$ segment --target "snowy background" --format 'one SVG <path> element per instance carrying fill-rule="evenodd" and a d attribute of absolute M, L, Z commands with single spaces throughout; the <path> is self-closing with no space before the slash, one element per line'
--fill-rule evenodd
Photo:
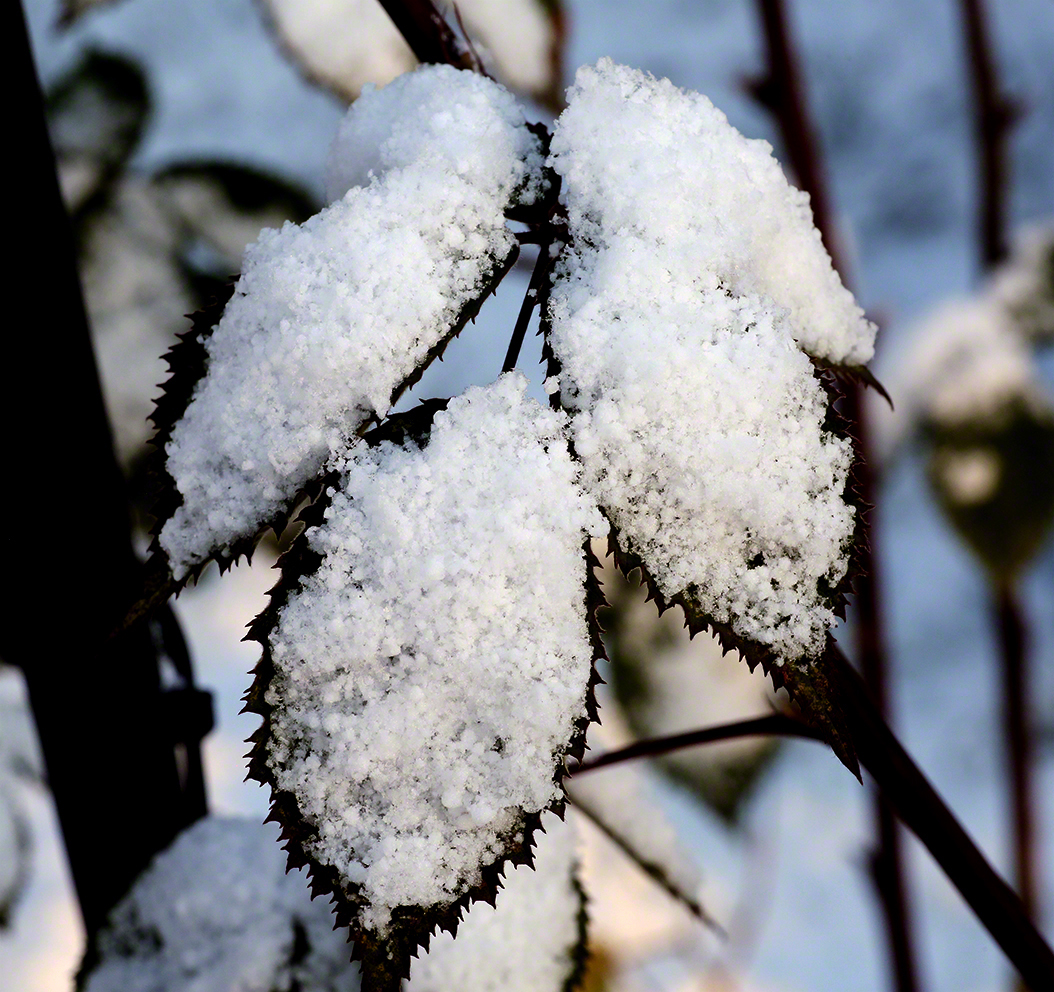
<path fill-rule="evenodd" d="M 875 368 L 880 379 L 892 376 L 915 322 L 931 305 L 977 285 L 974 152 L 958 4 L 950 0 L 794 0 L 789 3 L 844 238 L 852 250 L 852 281 L 862 303 L 885 321 Z M 886 970 L 880 917 L 863 869 L 871 831 L 868 796 L 824 748 L 793 743 L 785 748 L 749 812 L 749 841 L 731 833 L 671 787 L 665 791 L 671 814 L 703 868 L 710 908 L 721 919 L 745 904 L 752 919 L 731 950 L 719 951 L 747 989 L 853 992 L 884 987 Z M 195 155 L 233 159 L 288 175 L 321 194 L 324 157 L 343 110 L 335 99 L 306 84 L 275 47 L 252 0 L 130 0 L 89 15 L 65 35 L 55 32 L 56 6 L 47 0 L 27 3 L 39 70 L 45 83 L 62 73 L 86 45 L 131 56 L 146 68 L 154 100 L 154 115 L 134 164 L 146 170 Z M 984 577 L 942 520 L 927 491 L 919 459 L 908 454 L 891 467 L 883 486 L 877 519 L 894 679 L 895 725 L 908 748 L 995 865 L 1008 865 L 994 654 Z M 772 120 L 746 96 L 741 83 L 761 71 L 763 50 L 754 5 L 747 0 L 582 0 L 568 3 L 571 31 L 567 65 L 572 68 L 605 55 L 706 93 L 743 133 L 778 143 Z M 205 743 L 211 808 L 263 818 L 267 800 L 257 785 L 242 782 L 243 742 L 256 720 L 237 714 L 257 649 L 239 641 L 274 577 L 262 555 L 254 569 L 242 568 L 221 580 L 213 573 L 176 603 L 193 651 L 199 682 L 216 693 L 218 728 Z M 1054 215 L 1054 5 L 1048 0 L 992 0 L 987 4 L 1004 85 L 1029 112 L 1011 138 L 1011 212 L 1014 226 Z M 48 797 L 38 787 L 20 787 L 19 800 L 28 812 L 34 844 L 30 889 L 15 910 L 13 928 L 0 932 L 0 988 L 30 992 L 67 992 L 82 944 Z M 910 848 L 923 986 L 935 992 L 984 992 L 1006 987 L 1008 975 L 1000 954 L 923 851 Z M 1034 635 L 1034 705 L 1042 740 L 1037 780 L 1047 936 L 1054 936 L 1054 554 L 1049 546 L 1025 581 L 1024 596 Z M 443 396 L 492 379 L 501 362 L 522 283 L 509 283 L 421 388 Z M 676 965 L 657 959 L 638 976 L 641 989 L 677 985 Z M 21 689 L 10 673 L 0 679 L 0 701 L 17 700 Z"/>

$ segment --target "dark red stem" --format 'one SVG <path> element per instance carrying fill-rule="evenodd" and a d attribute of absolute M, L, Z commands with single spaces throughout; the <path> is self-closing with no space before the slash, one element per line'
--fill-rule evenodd
<path fill-rule="evenodd" d="M 1003 260 L 1007 252 L 1006 215 L 1006 199 L 1008 174 L 1006 149 L 1008 133 L 1015 117 L 1014 105 L 999 91 L 989 34 L 981 0 L 962 0 L 962 11 L 973 94 L 974 128 L 977 144 L 981 202 L 978 221 L 982 261 L 987 268 Z"/>

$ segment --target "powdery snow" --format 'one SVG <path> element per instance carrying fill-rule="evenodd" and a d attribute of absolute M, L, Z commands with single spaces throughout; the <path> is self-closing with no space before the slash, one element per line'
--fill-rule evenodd
<path fill-rule="evenodd" d="M 808 195 L 789 185 L 767 141 L 744 138 L 705 96 L 677 88 L 671 83 L 602 58 L 595 67 L 581 67 L 569 95 L 569 106 L 557 122 L 552 145 L 554 166 L 563 177 L 572 231 L 603 248 L 618 240 L 639 238 L 664 256 L 685 258 L 687 271 L 698 272 L 704 286 L 718 286 L 735 297 L 750 298 L 781 315 L 794 338 L 809 355 L 838 364 L 862 365 L 872 358 L 875 329 L 839 278 L 813 224 Z"/>
<path fill-rule="evenodd" d="M 535 867 L 520 866 L 508 872 L 494 907 L 479 901 L 469 909 L 454 938 L 442 930 L 432 940 L 428 953 L 412 964 L 408 992 L 561 992 L 574 969 L 576 948 L 580 940 L 580 915 L 584 910 L 582 890 L 576 885 L 576 832 L 570 820 L 562 822 L 552 813 L 543 816 L 544 833 L 536 833 Z"/>
<path fill-rule="evenodd" d="M 502 212 L 525 176 L 536 146 L 513 99 L 497 84 L 468 72 L 430 65 L 363 96 L 342 125 L 330 171 L 349 187 L 341 198 L 302 225 L 267 231 L 248 249 L 236 293 L 207 343 L 209 368 L 166 448 L 168 470 L 185 501 L 159 534 L 177 579 L 196 563 L 255 531 L 278 513 L 369 418 L 385 415 L 393 392 L 449 331 L 463 306 L 478 295 L 488 274 L 513 246 Z M 375 154 L 362 153 L 379 140 Z"/>
<path fill-rule="evenodd" d="M 585 695 L 592 655 L 585 620 L 584 534 L 604 532 L 604 521 L 576 486 L 577 468 L 567 451 L 563 417 L 525 397 L 526 380 L 516 372 L 483 389 L 471 389 L 437 414 L 427 447 L 357 446 L 344 465 L 344 481 L 310 544 L 326 558 L 282 611 L 270 642 L 276 673 L 266 697 L 272 711 L 270 764 L 279 788 L 294 793 L 305 818 L 319 830 L 308 853 L 362 887 L 364 927 L 383 934 L 394 906 L 446 905 L 480 881 L 480 866 L 496 861 L 519 828 L 523 813 L 541 810 L 560 796 L 554 777 L 577 722 L 585 718 Z"/>
<path fill-rule="evenodd" d="M 743 140 L 705 98 L 604 60 L 581 71 L 554 135 L 552 164 L 563 178 L 571 241 L 558 260 L 551 302 L 552 346 L 562 366 L 561 400 L 572 413 L 574 446 L 584 466 L 583 481 L 608 513 L 631 549 L 641 555 L 665 596 L 688 590 L 706 613 L 787 660 L 817 654 L 834 619 L 819 587 L 836 585 L 845 574 L 855 515 L 842 498 L 851 459 L 850 444 L 822 432 L 828 401 L 797 341 L 796 316 L 816 311 L 815 334 L 844 312 L 819 354 L 858 361 L 871 334 L 847 319 L 856 306 L 839 286 L 812 281 L 816 301 L 786 307 L 768 297 L 778 271 L 801 288 L 809 284 L 806 245 L 820 252 L 818 236 L 808 237 L 804 200 L 787 187 L 765 144 Z"/>
<path fill-rule="evenodd" d="M 83 992 L 292 992 L 347 992 L 358 987 L 358 966 L 350 963 L 350 949 L 343 936 L 333 931 L 331 909 L 323 899 L 312 902 L 305 873 L 285 873 L 285 859 L 274 830 L 249 820 L 204 818 L 187 829 L 151 863 L 113 913 L 98 938 L 99 961 L 89 973 Z"/>

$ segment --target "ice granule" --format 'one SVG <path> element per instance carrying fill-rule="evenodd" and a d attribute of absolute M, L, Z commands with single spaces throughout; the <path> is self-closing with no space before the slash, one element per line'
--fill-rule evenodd
<path fill-rule="evenodd" d="M 562 821 L 550 812 L 541 820 L 545 832 L 537 831 L 534 869 L 524 865 L 508 871 L 494 906 L 478 901 L 468 911 L 454 938 L 444 931 L 432 938 L 428 953 L 412 964 L 408 992 L 560 992 L 574 969 L 576 949 L 581 937 L 579 916 L 584 896 L 574 881 L 576 832 L 570 820 Z"/>
<path fill-rule="evenodd" d="M 526 379 L 514 372 L 485 389 L 473 388 L 436 416 L 427 447 L 355 447 L 343 467 L 343 483 L 309 542 L 325 559 L 282 610 L 269 642 L 276 671 L 266 699 L 273 706 L 269 763 L 279 788 L 293 793 L 306 820 L 319 831 L 308 853 L 362 888 L 364 927 L 383 934 L 395 906 L 450 904 L 480 881 L 480 867 L 498 860 L 525 813 L 540 811 L 560 795 L 553 776 L 584 710 L 592 657 L 585 616 L 584 534 L 604 532 L 604 520 L 576 485 L 578 469 L 568 453 L 563 417 L 525 397 Z"/>
<path fill-rule="evenodd" d="M 668 596 L 687 591 L 706 614 L 786 660 L 818 655 L 835 618 L 826 597 L 846 574 L 855 513 L 843 498 L 851 457 L 850 443 L 823 431 L 828 400 L 800 343 L 832 359 L 861 360 L 870 353 L 870 329 L 833 273 L 810 223 L 805 201 L 787 185 L 765 144 L 743 140 L 706 99 L 607 61 L 580 71 L 554 135 L 552 165 L 563 177 L 571 243 L 558 260 L 551 299 L 552 345 L 561 366 L 561 399 L 573 415 L 572 433 L 585 484 Z"/>
<path fill-rule="evenodd" d="M 330 177 L 339 175 L 342 197 L 303 224 L 265 231 L 247 251 L 236 293 L 207 343 L 208 369 L 166 449 L 167 469 L 184 501 L 160 532 L 160 541 L 177 579 L 196 563 L 267 525 L 367 420 L 385 415 L 394 391 L 448 332 L 464 305 L 479 295 L 487 275 L 514 245 L 502 214 L 512 195 L 523 183 L 537 146 L 512 98 L 496 82 L 448 67 L 429 65 L 365 95 L 351 108 L 336 141 Z"/>

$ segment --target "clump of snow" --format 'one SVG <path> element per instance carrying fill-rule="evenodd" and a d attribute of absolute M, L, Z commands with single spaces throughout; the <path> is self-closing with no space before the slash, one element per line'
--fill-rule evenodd
<path fill-rule="evenodd" d="M 167 850 L 158 855 L 118 906 L 97 938 L 98 962 L 88 974 L 83 992 L 347 992 L 358 987 L 358 967 L 350 963 L 350 950 L 342 934 L 333 932 L 331 908 L 322 900 L 312 902 L 304 872 L 285 873 L 285 856 L 277 842 L 276 830 L 248 820 L 205 818 L 181 833 Z"/>
<path fill-rule="evenodd" d="M 781 318 L 806 353 L 837 364 L 862 365 L 872 358 L 875 330 L 840 279 L 813 223 L 808 195 L 790 186 L 766 141 L 745 139 L 704 95 L 681 90 L 669 82 L 603 59 L 594 67 L 579 68 L 566 112 L 558 119 L 552 145 L 554 167 L 564 178 L 570 221 L 576 236 L 610 248 L 615 240 L 640 239 L 664 257 L 685 257 L 687 270 L 698 272 L 704 286 L 718 287 L 735 297 L 754 299 Z M 662 261 L 657 264 L 644 278 L 661 277 Z"/>
<path fill-rule="evenodd" d="M 991 290 L 994 296 L 1013 318 L 1018 329 L 1026 338 L 1036 341 L 1054 340 L 1054 226 L 1049 223 L 1025 229 L 1016 239 L 1010 257 L 993 274 Z"/>
<path fill-rule="evenodd" d="M 604 60 L 581 71 L 554 134 L 552 164 L 562 177 L 571 241 L 558 260 L 551 299 L 552 347 L 562 367 L 561 400 L 574 415 L 571 428 L 585 483 L 668 597 L 685 591 L 712 617 L 787 660 L 817 654 L 835 618 L 823 592 L 844 578 L 855 513 L 842 498 L 852 455 L 849 443 L 822 431 L 828 401 L 800 344 L 835 361 L 860 362 L 870 355 L 872 331 L 832 271 L 809 221 L 806 202 L 787 185 L 764 143 L 744 140 L 705 98 Z"/>
<path fill-rule="evenodd" d="M 904 413 L 900 419 L 905 426 L 920 421 L 947 427 L 997 419 L 1019 401 L 1035 407 L 1045 405 L 1029 346 L 1018 330 L 1009 312 L 990 293 L 980 296 L 946 302 L 926 318 L 914 336 L 914 346 L 902 364 L 902 375 L 893 381 L 894 394 Z"/>
<path fill-rule="evenodd" d="M 449 331 L 463 307 L 479 295 L 489 272 L 512 248 L 513 238 L 504 225 L 503 209 L 525 176 L 536 145 L 509 95 L 492 81 L 448 67 L 431 65 L 365 96 L 353 107 L 339 136 L 331 174 L 353 184 L 341 198 L 303 224 L 265 231 L 248 250 L 235 294 L 207 343 L 208 369 L 166 449 L 168 471 L 184 501 L 159 535 L 177 579 L 198 562 L 253 533 L 277 514 L 368 419 L 385 415 L 393 392 Z M 387 136 L 373 154 L 355 150 L 374 146 L 381 120 Z"/>
<path fill-rule="evenodd" d="M 364 926 L 382 934 L 397 905 L 448 905 L 480 881 L 480 867 L 498 859 L 526 813 L 542 810 L 560 796 L 554 777 L 577 722 L 583 720 L 592 653 L 586 627 L 583 540 L 604 531 L 604 520 L 576 485 L 578 468 L 568 455 L 564 418 L 523 395 L 527 381 L 517 372 L 484 389 L 473 388 L 436 415 L 427 447 L 354 447 L 343 466 L 344 478 L 320 527 L 310 532 L 311 546 L 326 558 L 281 611 L 270 644 L 276 672 L 266 698 L 272 707 L 269 763 L 279 788 L 294 793 L 304 816 L 319 831 L 308 852 L 362 888 Z"/>
<path fill-rule="evenodd" d="M 579 917 L 583 909 L 583 893 L 575 883 L 576 863 L 575 850 L 576 832 L 570 820 L 561 821 L 552 813 L 543 816 L 544 833 L 536 832 L 535 869 L 523 865 L 508 872 L 494 906 L 479 901 L 471 906 L 459 927 L 456 940 L 444 931 L 432 938 L 429 952 L 412 965 L 408 992 L 561 992 L 574 969 L 580 935 Z"/>

